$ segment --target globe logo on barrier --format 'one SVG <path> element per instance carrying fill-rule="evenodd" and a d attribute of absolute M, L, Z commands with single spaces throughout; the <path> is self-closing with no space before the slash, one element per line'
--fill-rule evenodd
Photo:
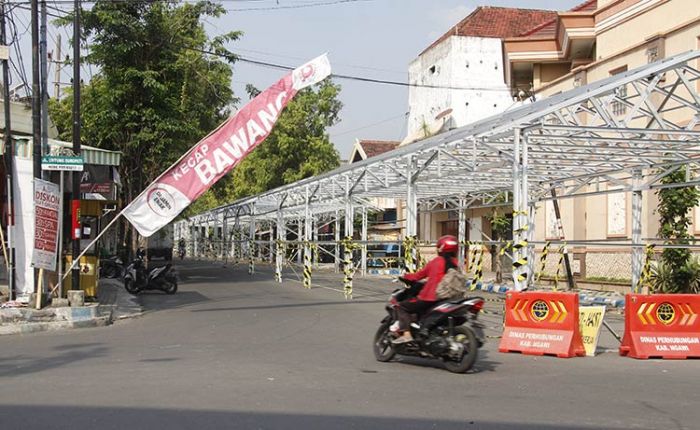
<path fill-rule="evenodd" d="M 672 323 L 675 317 L 675 308 L 669 303 L 663 303 L 658 307 L 656 312 L 658 320 L 664 324 L 668 325 Z"/>
<path fill-rule="evenodd" d="M 542 320 L 546 319 L 549 313 L 549 306 L 544 300 L 538 300 L 533 303 L 531 310 L 531 313 L 534 319 L 538 321 L 542 321 Z"/>

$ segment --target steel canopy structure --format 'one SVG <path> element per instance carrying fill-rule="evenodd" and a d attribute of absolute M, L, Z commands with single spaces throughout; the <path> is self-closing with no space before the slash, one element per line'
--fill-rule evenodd
<path fill-rule="evenodd" d="M 464 209 L 512 202 L 514 211 L 514 238 L 516 242 L 532 238 L 532 220 L 535 203 L 552 198 L 554 189 L 558 198 L 627 191 L 633 192 L 633 242 L 636 246 L 633 273 L 638 274 L 641 263 L 641 190 L 664 186 L 660 182 L 664 176 L 680 168 L 695 170 L 700 154 L 700 97 L 699 93 L 700 71 L 691 63 L 700 58 L 700 50 L 675 56 L 534 102 L 477 122 L 329 172 L 231 203 L 180 222 L 180 226 L 222 224 L 225 229 L 230 219 L 253 226 L 260 221 L 281 225 L 291 220 L 303 220 L 308 229 L 314 220 L 344 212 L 347 235 L 352 233 L 352 216 L 356 207 L 373 207 L 373 198 L 398 198 L 406 201 L 406 236 L 416 235 L 418 208 L 428 211 L 440 208 Z M 525 267 L 513 274 L 518 288 L 526 286 Z M 515 258 L 527 257 L 526 248 L 516 252 Z M 312 239 L 310 230 L 304 233 L 306 241 Z"/>

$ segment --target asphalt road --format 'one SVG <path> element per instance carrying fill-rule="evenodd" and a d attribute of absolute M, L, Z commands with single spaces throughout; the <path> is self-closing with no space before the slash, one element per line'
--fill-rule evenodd
<path fill-rule="evenodd" d="M 383 314 L 383 304 L 393 285 L 385 280 L 357 280 L 355 300 L 345 301 L 334 275 L 317 276 L 315 288 L 306 291 L 297 280 L 278 285 L 267 267 L 251 278 L 244 267 L 222 269 L 220 263 L 188 262 L 179 265 L 183 282 L 177 295 L 145 294 L 140 298 L 148 311 L 141 317 L 100 328 L 0 337 L 0 429 L 471 429 L 576 429 L 593 428 L 700 429 L 699 361 L 639 361 L 617 356 L 611 336 L 602 340 L 611 350 L 592 358 L 561 359 L 497 353 L 497 339 L 486 345 L 473 372 L 465 375 L 451 374 L 432 361 L 409 359 L 387 363 L 375 362 L 371 350 L 371 338 Z M 500 316 L 486 315 L 489 334 L 496 334 Z"/>

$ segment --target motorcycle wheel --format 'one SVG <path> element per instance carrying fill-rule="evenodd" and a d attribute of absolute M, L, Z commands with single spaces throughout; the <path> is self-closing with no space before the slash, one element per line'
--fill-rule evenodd
<path fill-rule="evenodd" d="M 390 361 L 395 356 L 395 351 L 392 346 L 390 336 L 389 337 L 390 322 L 384 322 L 379 327 L 374 337 L 373 348 L 374 355 L 377 361 L 384 362 Z"/>
<path fill-rule="evenodd" d="M 166 285 L 163 290 L 166 294 L 170 294 L 168 295 L 174 294 L 177 292 L 178 286 L 176 282 L 167 282 Z"/>
<path fill-rule="evenodd" d="M 131 294 L 136 295 L 139 293 L 139 288 L 138 288 L 133 280 L 127 277 L 124 281 L 124 285 L 126 290 Z"/>
<path fill-rule="evenodd" d="M 464 347 L 464 353 L 460 360 L 452 360 L 449 358 L 444 358 L 444 363 L 447 370 L 454 373 L 464 373 L 471 369 L 477 359 L 478 351 L 478 342 L 475 333 L 468 327 L 465 326 L 455 327 L 455 332 L 454 341 L 461 343 Z"/>

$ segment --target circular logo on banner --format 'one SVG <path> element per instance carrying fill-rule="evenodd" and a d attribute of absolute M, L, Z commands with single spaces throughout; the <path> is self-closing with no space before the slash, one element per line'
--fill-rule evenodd
<path fill-rule="evenodd" d="M 147 198 L 148 204 L 152 211 L 158 215 L 164 217 L 169 217 L 173 216 L 176 208 L 175 200 L 171 193 L 165 189 L 156 187 L 149 191 Z"/>
<path fill-rule="evenodd" d="M 658 306 L 656 313 L 658 320 L 662 323 L 667 325 L 672 323 L 675 317 L 675 308 L 669 303 L 664 303 Z"/>
<path fill-rule="evenodd" d="M 315 72 L 314 66 L 310 64 L 302 68 L 301 73 L 301 77 L 303 82 L 307 81 L 314 76 Z"/>
<path fill-rule="evenodd" d="M 549 306 L 544 300 L 538 300 L 533 303 L 531 310 L 531 313 L 534 319 L 538 321 L 542 321 L 542 320 L 546 319 L 549 313 Z"/>

